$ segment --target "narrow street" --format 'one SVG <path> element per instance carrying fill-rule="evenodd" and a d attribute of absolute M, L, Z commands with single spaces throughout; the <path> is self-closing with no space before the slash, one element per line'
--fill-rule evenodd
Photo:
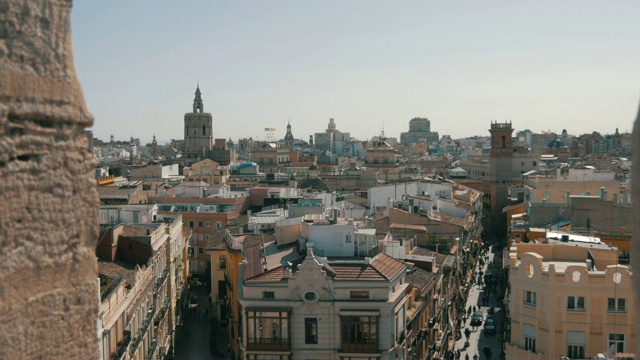
<path fill-rule="evenodd" d="M 492 266 L 494 259 L 493 247 L 489 247 L 487 251 L 479 256 L 474 271 L 476 281 L 473 282 L 470 288 L 465 309 L 470 310 L 466 312 L 462 326 L 461 338 L 456 341 L 455 350 L 459 352 L 459 359 L 465 360 L 482 359 L 500 359 L 502 350 L 502 318 L 505 314 L 499 299 L 504 287 L 500 285 L 499 277 Z M 475 308 L 482 313 L 482 324 L 472 326 L 471 321 Z M 485 326 L 488 317 L 493 317 L 495 328 L 495 333 L 486 332 Z M 493 274 L 485 278 L 489 267 Z M 494 313 L 490 314 L 492 306 Z M 469 345 L 464 347 L 467 340 Z"/>
<path fill-rule="evenodd" d="M 229 359 L 227 348 L 228 342 L 227 331 L 226 327 L 221 327 L 216 323 L 212 321 L 211 310 L 208 299 L 209 294 L 205 285 L 200 287 L 192 287 L 190 290 L 191 295 L 195 301 L 185 313 L 184 322 L 178 334 L 175 352 L 174 359 L 180 360 Z M 212 350 L 212 342 L 215 342 L 215 348 Z"/>

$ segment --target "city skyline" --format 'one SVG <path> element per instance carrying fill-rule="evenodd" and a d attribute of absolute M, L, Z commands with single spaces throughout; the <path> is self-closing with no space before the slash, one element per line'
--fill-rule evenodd
<path fill-rule="evenodd" d="M 89 109 L 95 117 L 94 136 L 107 140 L 112 133 L 118 139 L 139 138 L 146 143 L 155 134 L 160 142 L 183 138 L 183 115 L 191 110 L 196 83 L 200 83 L 205 111 L 212 113 L 215 138 L 265 137 L 264 128 L 276 128 L 275 138 L 283 137 L 289 120 L 295 137 L 303 139 L 326 128 L 329 118 L 334 118 L 338 129 L 363 141 L 379 134 L 384 127 L 385 135 L 398 138 L 413 117 L 429 117 L 432 130 L 456 138 L 487 134 L 491 121 L 512 121 L 516 130 L 582 133 L 598 131 L 604 134 L 630 131 L 640 94 L 637 87 L 640 41 L 632 35 L 640 30 L 633 18 L 640 5 L 631 1 L 603 4 L 595 2 L 538 3 L 534 6 L 505 2 L 446 4 L 372 2 L 342 3 L 199 3 L 139 2 L 75 3 L 72 16 L 75 63 Z"/>

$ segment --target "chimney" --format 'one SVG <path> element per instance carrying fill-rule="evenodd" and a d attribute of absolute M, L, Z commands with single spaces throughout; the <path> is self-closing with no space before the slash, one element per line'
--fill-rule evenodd
<path fill-rule="evenodd" d="M 591 271 L 592 269 L 592 261 L 589 259 L 587 259 L 586 262 L 586 267 L 588 271 Z"/>
<path fill-rule="evenodd" d="M 292 272 L 290 268 L 285 268 L 284 273 L 284 277 L 285 279 L 289 279 L 291 276 Z"/>
<path fill-rule="evenodd" d="M 600 188 L 600 192 L 599 196 L 601 201 L 605 201 L 606 199 L 606 192 L 604 187 L 602 187 Z"/>

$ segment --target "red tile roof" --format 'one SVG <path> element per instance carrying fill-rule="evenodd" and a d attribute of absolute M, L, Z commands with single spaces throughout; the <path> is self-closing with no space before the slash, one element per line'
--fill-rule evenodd
<path fill-rule="evenodd" d="M 385 280 L 385 277 L 372 266 L 364 264 L 360 265 L 361 264 L 335 264 L 330 266 L 333 268 L 336 274 L 335 276 L 335 280 Z"/>
<path fill-rule="evenodd" d="M 375 267 L 386 279 L 391 279 L 396 276 L 399 272 L 406 271 L 406 266 L 400 261 L 394 258 L 383 253 L 381 253 L 371 260 L 371 265 Z"/>
<path fill-rule="evenodd" d="M 284 279 L 284 267 L 280 265 L 279 267 L 269 270 L 251 278 L 244 280 L 248 283 L 267 282 L 275 282 L 280 281 Z"/>

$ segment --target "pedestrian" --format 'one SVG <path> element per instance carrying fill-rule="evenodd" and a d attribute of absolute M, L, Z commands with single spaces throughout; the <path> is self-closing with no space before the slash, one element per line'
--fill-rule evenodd
<path fill-rule="evenodd" d="M 469 354 L 467 354 L 469 353 L 465 354 L 465 360 L 469 360 Z"/>

